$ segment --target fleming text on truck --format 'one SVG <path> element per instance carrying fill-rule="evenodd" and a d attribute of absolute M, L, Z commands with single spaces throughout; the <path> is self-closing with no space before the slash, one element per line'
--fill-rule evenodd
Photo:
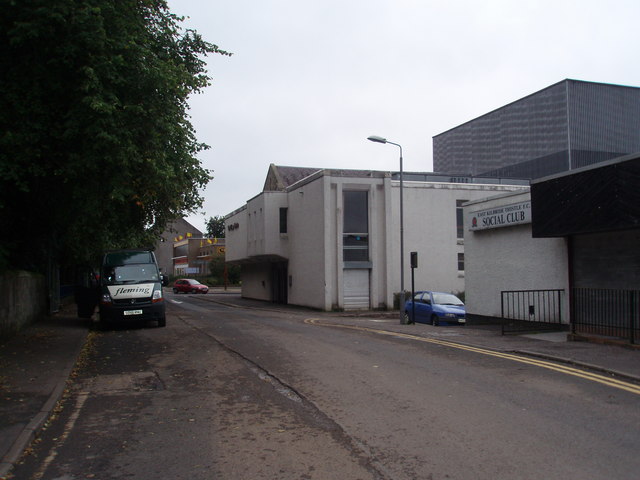
<path fill-rule="evenodd" d="M 108 252 L 104 255 L 100 275 L 100 298 L 99 305 L 100 323 L 105 324 L 117 322 L 150 321 L 156 321 L 158 326 L 163 328 L 166 324 L 165 306 L 162 288 L 161 278 L 154 253 L 146 250 L 121 250 Z"/>

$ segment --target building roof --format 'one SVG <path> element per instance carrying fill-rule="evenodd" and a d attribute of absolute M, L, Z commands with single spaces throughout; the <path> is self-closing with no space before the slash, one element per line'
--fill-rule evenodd
<path fill-rule="evenodd" d="M 271 164 L 262 192 L 286 191 L 293 185 L 308 179 L 321 172 L 338 177 L 349 177 L 368 178 L 389 176 L 394 180 L 399 180 L 399 171 L 383 171 L 352 169 L 341 169 L 280 166 Z M 404 171 L 404 181 L 455 183 L 529 185 L 529 179 L 504 178 L 483 176 L 459 175 L 454 175 L 446 173 L 422 172 L 408 172 Z"/>
<path fill-rule="evenodd" d="M 579 84 L 586 85 L 588 84 L 609 89 L 623 89 L 640 91 L 640 87 L 624 85 L 606 83 L 580 80 L 567 78 L 516 100 L 481 115 L 433 136 L 434 139 L 466 126 L 471 123 L 483 118 L 488 117 L 500 111 L 506 110 L 516 105 L 529 98 L 539 96 L 541 93 L 563 84 Z"/>
<path fill-rule="evenodd" d="M 281 166 L 271 164 L 269 168 L 268 174 L 262 191 L 285 191 L 288 187 L 309 176 L 321 170 L 320 168 Z"/>

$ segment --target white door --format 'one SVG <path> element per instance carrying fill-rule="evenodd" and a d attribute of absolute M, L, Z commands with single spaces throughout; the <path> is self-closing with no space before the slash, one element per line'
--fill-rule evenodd
<path fill-rule="evenodd" d="M 361 310 L 370 308 L 370 300 L 369 269 L 346 269 L 344 272 L 344 310 Z"/>

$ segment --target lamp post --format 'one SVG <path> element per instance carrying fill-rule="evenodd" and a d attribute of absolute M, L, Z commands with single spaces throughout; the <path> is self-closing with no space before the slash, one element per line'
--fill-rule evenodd
<path fill-rule="evenodd" d="M 373 142 L 387 144 L 391 144 L 399 147 L 400 151 L 400 263 L 401 289 L 399 302 L 400 324 L 405 324 L 404 313 L 405 294 L 404 281 L 404 231 L 403 208 L 403 164 L 402 147 L 400 144 L 392 142 L 380 136 L 369 136 L 368 139 Z"/>

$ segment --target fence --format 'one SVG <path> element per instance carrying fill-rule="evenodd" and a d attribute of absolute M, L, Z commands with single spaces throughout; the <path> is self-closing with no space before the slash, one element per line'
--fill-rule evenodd
<path fill-rule="evenodd" d="M 634 344 L 640 337 L 640 290 L 606 289 L 582 288 L 573 288 L 572 293 L 572 333 L 580 333 L 623 338 Z"/>
<path fill-rule="evenodd" d="M 503 320 L 510 320 L 515 321 L 510 323 L 503 321 L 502 330 L 503 335 L 511 330 L 517 331 L 528 330 L 555 329 L 562 328 L 562 296 L 565 290 L 559 289 L 552 290 L 529 290 L 501 291 L 501 312 Z"/>

